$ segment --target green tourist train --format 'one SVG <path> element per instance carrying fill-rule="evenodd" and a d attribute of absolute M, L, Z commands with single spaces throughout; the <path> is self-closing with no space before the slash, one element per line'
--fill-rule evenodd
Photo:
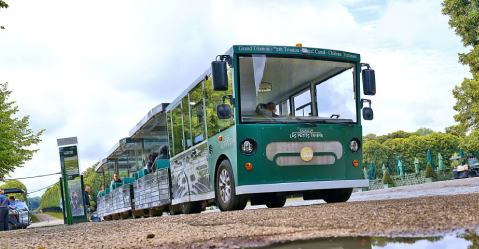
<path fill-rule="evenodd" d="M 288 195 L 302 195 L 305 200 L 322 199 L 328 203 L 348 201 L 354 187 L 368 187 L 368 180 L 363 179 L 362 169 L 358 166 L 362 159 L 362 131 L 361 120 L 373 120 L 370 100 L 361 98 L 361 88 L 364 95 L 375 95 L 376 89 L 374 72 L 368 64 L 361 63 L 359 54 L 333 50 L 302 47 L 299 43 L 296 47 L 282 46 L 258 46 L 246 45 L 234 46 L 213 61 L 210 68 L 196 79 L 184 92 L 170 103 L 162 103 L 151 110 L 130 132 L 129 137 L 121 139 L 96 168 L 96 172 L 102 174 L 107 187 L 98 200 L 98 215 L 106 219 L 134 216 L 160 215 L 166 210 L 172 214 L 201 212 L 208 206 L 216 206 L 223 211 L 244 209 L 249 201 L 251 205 L 265 205 L 270 208 L 284 206 Z M 145 169 L 149 153 L 160 153 L 154 163 L 154 171 Z M 107 182 L 114 172 L 123 176 L 122 182 Z"/>

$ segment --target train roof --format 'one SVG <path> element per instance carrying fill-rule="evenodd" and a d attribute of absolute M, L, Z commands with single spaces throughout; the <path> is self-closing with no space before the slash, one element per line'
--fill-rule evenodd
<path fill-rule="evenodd" d="M 166 108 L 170 103 L 163 103 L 158 105 L 149 111 L 146 116 L 142 118 L 138 124 L 129 132 L 130 138 L 137 140 L 138 139 L 167 139 L 166 134 L 167 127 L 166 115 L 161 115 L 165 113 Z"/>

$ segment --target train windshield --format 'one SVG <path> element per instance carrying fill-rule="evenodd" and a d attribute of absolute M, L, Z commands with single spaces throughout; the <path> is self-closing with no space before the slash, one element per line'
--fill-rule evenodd
<path fill-rule="evenodd" d="M 241 122 L 250 123 L 299 123 L 303 122 L 312 123 L 356 123 L 357 119 L 355 63 L 303 58 L 281 57 L 261 55 L 239 56 L 239 71 Z"/>

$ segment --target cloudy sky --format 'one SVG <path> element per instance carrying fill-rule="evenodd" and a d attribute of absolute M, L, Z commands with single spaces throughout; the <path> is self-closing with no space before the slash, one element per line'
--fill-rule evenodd
<path fill-rule="evenodd" d="M 457 53 L 468 51 L 447 24 L 448 18 L 441 14 L 441 0 L 400 1 L 365 0 L 325 1 L 136 1 L 17 1 L 9 0 L 10 8 L 0 11 L 0 24 L 7 28 L 0 31 L 0 82 L 9 82 L 9 87 L 13 92 L 10 100 L 16 101 L 22 115 L 30 115 L 31 128 L 35 131 L 46 129 L 34 158 L 13 173 L 12 178 L 58 172 L 60 168 L 56 138 L 77 136 L 80 144 L 80 168 L 84 170 L 106 155 L 107 151 L 121 138 L 126 137 L 133 126 L 152 108 L 159 103 L 171 101 L 206 70 L 212 60 L 235 44 L 274 45 L 294 45 L 301 42 L 304 46 L 342 50 L 361 54 L 362 61 L 370 63 L 376 72 L 377 95 L 372 97 L 375 120 L 363 122 L 364 133 L 384 134 L 398 130 L 413 131 L 424 126 L 442 132 L 446 126 L 454 124 L 452 107 L 455 102 L 451 92 L 454 86 L 470 75 L 468 68 L 458 64 Z M 58 175 L 39 179 L 23 180 L 30 192 L 58 181 Z M 32 195 L 42 195 L 43 190 Z"/>

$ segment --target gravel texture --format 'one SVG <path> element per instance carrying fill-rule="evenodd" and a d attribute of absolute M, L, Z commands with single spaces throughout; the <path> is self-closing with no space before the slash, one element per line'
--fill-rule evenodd
<path fill-rule="evenodd" d="M 470 193 L 466 194 L 443 195 L 395 199 L 360 201 L 332 204 L 319 204 L 271 209 L 258 209 L 228 212 L 212 212 L 198 214 L 122 220 L 93 223 L 86 223 L 69 226 L 63 225 L 52 227 L 0 232 L 0 248 L 202 248 L 225 248 L 268 245 L 274 242 L 318 237 L 420 235 L 442 234 L 459 229 L 476 229 L 479 224 L 479 194 Z M 421 191 L 420 187 L 414 186 L 413 190 L 406 188 L 402 191 Z"/>

